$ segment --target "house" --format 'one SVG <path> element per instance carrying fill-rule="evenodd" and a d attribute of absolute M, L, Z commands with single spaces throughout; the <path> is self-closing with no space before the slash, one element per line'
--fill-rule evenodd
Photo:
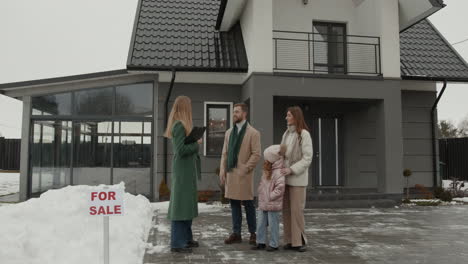
<path fill-rule="evenodd" d="M 231 116 L 233 103 L 246 102 L 250 107 L 249 120 L 261 133 L 262 147 L 279 142 L 286 127 L 284 119 L 288 105 L 302 106 L 313 137 L 314 157 L 310 170 L 309 205 L 318 204 L 318 200 L 399 201 L 404 191 L 403 169 L 412 169 L 411 185 L 422 184 L 430 188 L 439 184 L 434 129 L 436 122 L 436 83 L 464 82 L 468 82 L 468 65 L 426 18 L 445 6 L 440 0 L 201 0 L 140 0 L 137 9 L 126 69 L 113 71 L 0 85 L 1 93 L 23 100 L 23 114 L 20 199 L 25 200 L 52 188 L 58 188 L 71 184 L 126 183 L 127 192 L 144 195 L 153 200 L 158 200 L 161 181 L 170 179 L 172 149 L 162 136 L 168 109 L 176 96 L 186 95 L 192 98 L 195 125 L 206 125 L 208 129 L 202 149 L 202 179 L 198 185 L 200 190 L 219 190 L 217 173 L 224 131 L 232 126 Z M 256 172 L 257 184 L 261 173 L 259 165 Z"/>

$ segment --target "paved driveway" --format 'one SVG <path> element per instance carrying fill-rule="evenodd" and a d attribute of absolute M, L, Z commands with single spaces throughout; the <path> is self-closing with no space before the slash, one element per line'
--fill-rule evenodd
<path fill-rule="evenodd" d="M 223 240 L 228 235 L 231 225 L 230 208 L 223 208 L 209 212 L 202 212 L 193 225 L 195 239 L 200 242 L 200 248 L 195 249 L 193 254 L 177 254 L 169 252 L 169 224 L 164 213 L 156 213 L 154 219 L 154 227 L 150 234 L 149 243 L 153 244 L 145 254 L 144 263 L 315 263 L 432 263 L 437 264 L 468 263 L 468 205 L 454 205 L 452 206 L 398 208 L 384 209 L 307 209 L 305 213 L 306 217 L 306 231 L 309 242 L 308 252 L 300 253 L 282 250 L 274 253 L 252 251 L 247 242 L 248 234 L 244 234 L 245 243 L 232 245 L 224 245 Z M 245 214 L 243 229 L 246 230 Z"/>

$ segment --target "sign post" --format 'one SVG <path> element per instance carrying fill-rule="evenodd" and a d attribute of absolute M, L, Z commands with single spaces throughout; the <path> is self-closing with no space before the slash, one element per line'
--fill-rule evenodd
<path fill-rule="evenodd" d="M 103 235 L 104 257 L 104 264 L 109 264 L 109 215 L 123 215 L 123 194 L 124 192 L 122 188 L 110 188 L 106 185 L 103 189 L 99 190 L 91 190 L 88 192 L 89 206 L 89 214 L 93 216 L 103 216 Z"/>

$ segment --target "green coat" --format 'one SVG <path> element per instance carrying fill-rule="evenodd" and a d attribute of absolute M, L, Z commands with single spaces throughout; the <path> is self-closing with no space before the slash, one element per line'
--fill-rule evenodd
<path fill-rule="evenodd" d="M 201 174 L 200 157 L 199 159 L 198 151 L 199 147 L 197 142 L 185 145 L 184 141 L 186 137 L 185 129 L 181 122 L 175 122 L 171 131 L 172 135 L 173 156 L 171 182 L 171 187 L 170 200 L 168 212 L 168 219 L 173 221 L 186 220 L 191 220 L 198 216 L 198 204 L 197 181 Z"/>

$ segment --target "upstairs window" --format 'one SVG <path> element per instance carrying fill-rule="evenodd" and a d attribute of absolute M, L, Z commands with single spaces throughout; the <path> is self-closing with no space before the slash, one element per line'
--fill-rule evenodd
<path fill-rule="evenodd" d="M 346 74 L 347 70 L 346 31 L 346 24 L 340 23 L 318 22 L 314 21 L 313 24 L 314 62 L 314 69 L 319 72 L 330 73 Z"/>

